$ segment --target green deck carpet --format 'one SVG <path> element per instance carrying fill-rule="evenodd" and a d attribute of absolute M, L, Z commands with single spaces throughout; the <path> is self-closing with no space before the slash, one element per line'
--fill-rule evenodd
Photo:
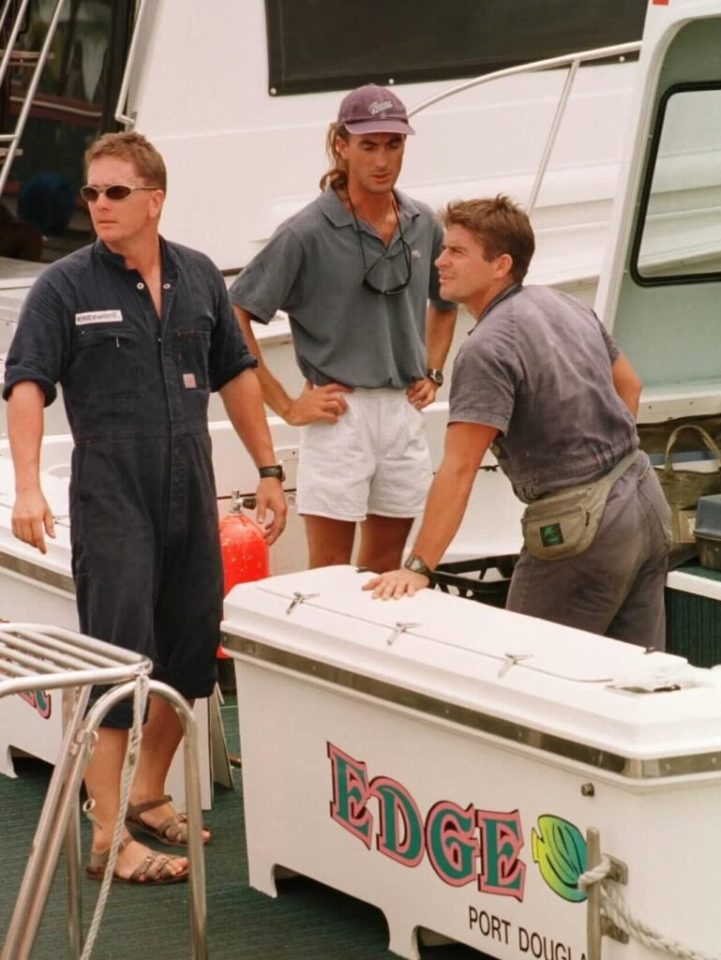
<path fill-rule="evenodd" d="M 216 787 L 214 809 L 205 816 L 215 835 L 206 855 L 208 906 L 209 952 L 210 960 L 393 960 L 387 948 L 387 928 L 382 914 L 377 909 L 302 877 L 283 882 L 279 899 L 270 898 L 248 888 L 240 770 L 234 769 L 235 791 Z M 119 885 L 113 886 L 93 956 L 99 960 L 184 960 L 191 957 L 187 884 L 181 884 L 149 889 Z M 43 800 L 50 770 L 46 764 L 30 759 L 16 760 L 18 780 L 0 776 L 0 802 L 4 827 L 0 844 L 2 854 L 2 883 L 0 887 L 0 929 L 5 932 Z M 68 956 L 66 928 L 66 896 L 64 864 L 61 860 L 33 955 L 34 960 L 65 960 Z M 423 956 L 429 960 L 479 960 L 484 955 L 461 945 L 424 948 Z M 237 712 L 231 697 L 222 708 L 230 752 L 238 752 Z M 99 883 L 83 879 L 83 915 L 86 926 L 90 921 Z M 89 847 L 89 823 L 83 822 L 83 850 Z"/>

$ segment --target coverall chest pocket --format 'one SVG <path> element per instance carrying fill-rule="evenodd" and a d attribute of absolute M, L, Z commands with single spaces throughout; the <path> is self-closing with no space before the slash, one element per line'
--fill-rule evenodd
<path fill-rule="evenodd" d="M 176 331 L 175 337 L 176 357 L 183 390 L 190 396 L 199 393 L 207 395 L 210 389 L 209 382 L 209 366 L 210 332 L 198 329 L 186 329 Z"/>
<path fill-rule="evenodd" d="M 136 337 L 133 330 L 118 326 L 94 327 L 81 327 L 75 331 L 72 373 L 73 392 L 80 397 L 86 396 L 98 399 L 117 399 L 137 396 L 139 387 L 139 378 Z"/>

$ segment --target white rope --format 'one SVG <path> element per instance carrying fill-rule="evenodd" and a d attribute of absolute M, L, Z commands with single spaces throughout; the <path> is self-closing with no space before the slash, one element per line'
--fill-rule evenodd
<path fill-rule="evenodd" d="M 118 854 L 124 830 L 130 791 L 139 759 L 142 731 L 148 695 L 149 679 L 145 673 L 136 677 L 133 699 L 133 723 L 130 734 L 122 771 L 119 804 L 119 812 L 110 848 L 108 860 L 93 916 L 83 948 L 80 960 L 88 960 L 95 944 L 112 882 Z M 83 807 L 92 820 L 92 800 Z"/>
<path fill-rule="evenodd" d="M 604 881 L 609 876 L 611 869 L 611 863 L 605 856 L 597 866 L 580 875 L 577 882 L 579 889 L 586 890 L 595 883 Z"/>
<path fill-rule="evenodd" d="M 595 883 L 599 883 L 601 890 L 601 905 L 604 913 L 618 928 L 647 947 L 681 960 L 721 960 L 721 954 L 712 955 L 699 952 L 687 947 L 675 940 L 668 938 L 647 924 L 633 916 L 621 893 L 619 885 L 610 879 L 611 864 L 608 858 L 603 858 L 600 864 L 581 875 L 578 880 L 579 889 L 586 889 Z"/>

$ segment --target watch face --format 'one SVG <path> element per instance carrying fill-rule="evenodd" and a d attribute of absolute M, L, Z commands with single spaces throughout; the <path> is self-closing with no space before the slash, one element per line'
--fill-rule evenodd
<path fill-rule="evenodd" d="M 442 372 L 438 370 L 432 369 L 427 372 L 427 377 L 433 381 L 437 386 L 441 387 L 444 382 L 444 378 Z"/>
<path fill-rule="evenodd" d="M 428 577 L 430 571 L 427 565 L 422 558 L 416 555 L 410 555 L 405 562 L 404 566 L 412 572 L 415 572 Z"/>

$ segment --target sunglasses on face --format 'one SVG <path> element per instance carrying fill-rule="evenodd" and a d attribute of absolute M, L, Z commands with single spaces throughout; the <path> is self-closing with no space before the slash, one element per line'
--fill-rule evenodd
<path fill-rule="evenodd" d="M 79 191 L 82 199 L 87 203 L 93 203 L 97 201 L 100 195 L 104 194 L 108 200 L 115 201 L 120 201 L 125 199 L 131 195 L 134 191 L 153 191 L 161 188 L 150 186 L 135 186 L 120 184 L 115 184 L 104 187 L 98 187 L 87 185 L 82 186 Z"/>

